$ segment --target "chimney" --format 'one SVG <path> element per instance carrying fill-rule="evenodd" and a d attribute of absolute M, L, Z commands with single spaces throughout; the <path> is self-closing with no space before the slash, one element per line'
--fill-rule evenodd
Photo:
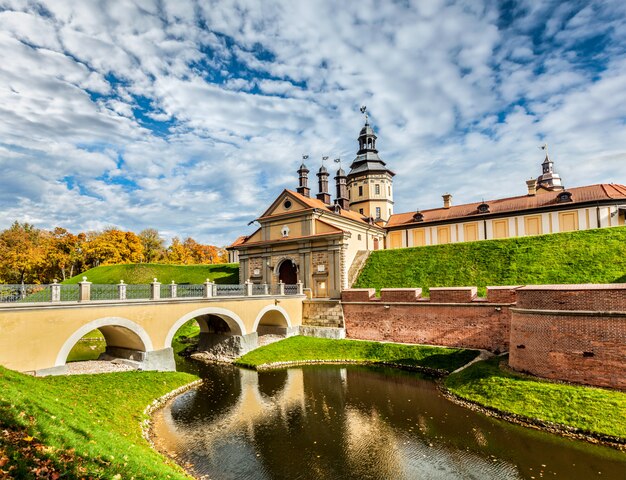
<path fill-rule="evenodd" d="M 451 207 L 452 203 L 452 195 L 448 193 L 447 193 L 443 195 L 442 196 L 444 203 L 443 207 L 447 209 Z"/>
<path fill-rule="evenodd" d="M 528 190 L 528 196 L 532 196 L 536 195 L 537 181 L 536 179 L 531 179 L 526 181 L 527 186 Z"/>
<path fill-rule="evenodd" d="M 341 167 L 337 172 L 337 174 L 334 178 L 336 182 L 336 198 L 335 203 L 345 210 L 349 210 L 349 201 L 347 197 L 347 177 L 343 169 Z"/>
<path fill-rule="evenodd" d="M 328 179 L 329 175 L 327 169 L 322 165 L 317 173 L 319 189 L 319 193 L 317 195 L 317 199 L 321 200 L 324 204 L 331 205 L 331 197 L 328 191 Z"/>
<path fill-rule="evenodd" d="M 299 176 L 299 185 L 296 192 L 306 197 L 310 197 L 310 190 L 308 187 L 308 176 L 309 170 L 303 162 L 297 172 L 298 172 Z"/>

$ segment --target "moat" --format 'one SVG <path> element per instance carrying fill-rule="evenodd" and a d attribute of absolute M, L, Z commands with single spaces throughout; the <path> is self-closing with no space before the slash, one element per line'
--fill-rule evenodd
<path fill-rule="evenodd" d="M 626 471 L 626 453 L 517 426 L 470 411 L 451 402 L 441 395 L 433 381 L 413 373 L 389 368 L 362 366 L 311 366 L 258 373 L 228 365 L 197 365 L 182 361 L 178 368 L 195 370 L 206 380 L 200 388 L 188 391 L 175 399 L 156 415 L 154 425 L 155 440 L 159 448 L 168 452 L 197 477 L 227 479 L 440 479 L 499 479 L 510 478 L 623 479 Z"/>

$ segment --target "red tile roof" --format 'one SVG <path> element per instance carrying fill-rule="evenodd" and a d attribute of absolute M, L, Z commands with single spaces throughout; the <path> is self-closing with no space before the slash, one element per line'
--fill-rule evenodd
<path fill-rule="evenodd" d="M 442 222 L 482 215 L 478 211 L 478 206 L 485 202 L 489 207 L 488 215 L 516 212 L 551 206 L 560 204 L 557 197 L 560 192 L 551 192 L 547 193 L 539 193 L 533 196 L 528 195 L 478 202 L 443 208 L 422 210 L 423 222 L 414 222 L 413 217 L 416 212 L 410 212 L 391 215 L 386 227 L 389 228 L 409 224 L 417 225 L 432 222 Z M 597 184 L 588 186 L 571 188 L 564 190 L 572 194 L 571 201 L 566 203 L 575 205 L 583 203 L 600 201 L 621 200 L 626 201 L 626 186 L 617 184 Z"/>

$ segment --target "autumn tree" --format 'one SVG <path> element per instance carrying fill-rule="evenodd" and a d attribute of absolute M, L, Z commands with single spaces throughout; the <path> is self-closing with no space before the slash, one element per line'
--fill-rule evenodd
<path fill-rule="evenodd" d="M 141 231 L 138 235 L 141 241 L 143 249 L 143 260 L 147 263 L 160 260 L 162 259 L 165 253 L 165 242 L 160 236 L 158 230 L 152 228 L 148 228 Z"/>
<path fill-rule="evenodd" d="M 178 237 L 173 237 L 171 244 L 167 249 L 167 259 L 168 263 L 181 264 L 186 265 L 194 262 L 191 254 L 188 248 L 182 243 Z"/>
<path fill-rule="evenodd" d="M 44 236 L 42 231 L 27 223 L 20 223 L 16 221 L 7 229 L 0 233 L 0 267 L 1 271 L 0 275 L 4 281 L 14 283 L 39 282 L 39 272 L 42 268 L 45 250 L 44 245 Z"/>
<path fill-rule="evenodd" d="M 131 263 L 137 263 L 141 261 L 143 256 L 143 248 L 141 240 L 135 233 L 129 231 L 125 232 L 114 228 L 108 228 L 101 232 L 89 232 L 84 247 L 84 252 L 86 263 L 91 266 Z"/>

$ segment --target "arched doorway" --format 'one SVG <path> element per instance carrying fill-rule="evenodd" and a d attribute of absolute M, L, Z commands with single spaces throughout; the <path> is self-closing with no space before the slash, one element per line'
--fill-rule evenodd
<path fill-rule="evenodd" d="M 297 268 L 295 264 L 292 260 L 287 259 L 282 262 L 279 267 L 279 280 L 286 284 L 296 284 L 298 280 L 297 273 Z"/>
<path fill-rule="evenodd" d="M 374 250 L 378 250 L 379 248 L 379 240 L 378 238 L 374 238 L 373 240 Z"/>

